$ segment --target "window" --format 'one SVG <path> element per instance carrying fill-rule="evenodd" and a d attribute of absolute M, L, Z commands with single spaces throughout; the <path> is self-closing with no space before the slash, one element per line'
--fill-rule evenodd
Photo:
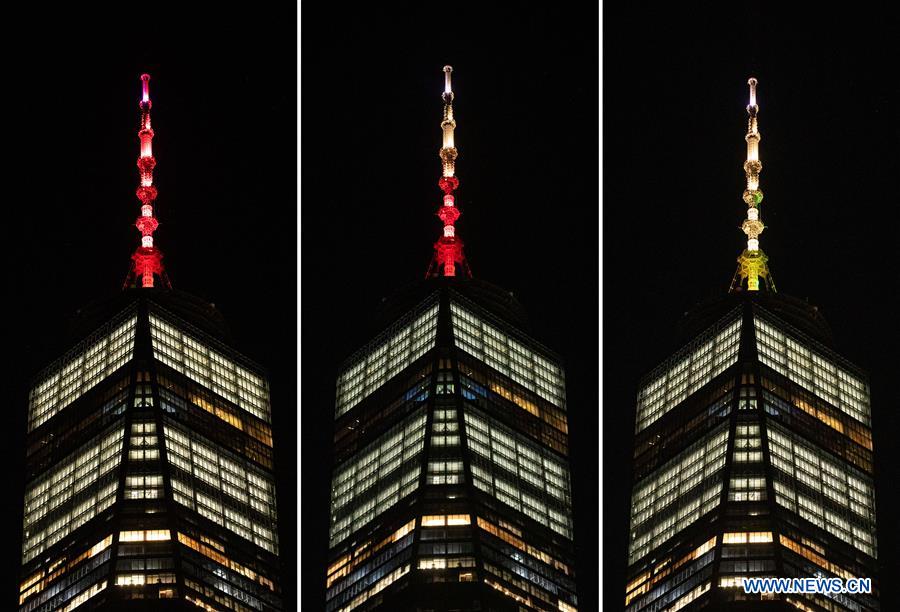
<path fill-rule="evenodd" d="M 874 501 L 873 483 L 870 477 L 834 457 L 826 451 L 817 447 L 777 425 L 771 424 L 767 429 L 772 464 L 776 469 L 776 479 L 774 483 L 776 503 L 795 512 L 808 521 L 832 533 L 872 557 L 876 557 Z"/>
<path fill-rule="evenodd" d="M 428 306 L 434 299 L 428 298 L 425 302 L 348 360 L 348 365 L 338 377 L 335 416 L 340 417 L 386 382 L 420 357 L 435 345 L 438 311 L 438 304 Z"/>
<path fill-rule="evenodd" d="M 424 449 L 426 414 L 425 409 L 420 409 L 386 432 L 336 468 L 332 479 L 330 545 L 335 545 L 417 488 L 421 471 L 420 455 Z"/>
<path fill-rule="evenodd" d="M 133 358 L 133 352 L 136 317 L 132 316 L 123 322 L 112 322 L 94 336 L 86 340 L 73 349 L 68 355 L 47 369 L 40 382 L 32 388 L 29 397 L 28 430 L 31 431 L 52 417 Z"/>
<path fill-rule="evenodd" d="M 723 484 L 722 478 L 729 431 L 726 423 L 692 445 L 652 472 L 635 485 L 632 497 L 632 511 L 630 525 L 629 564 L 633 563 L 711 510 L 718 505 Z"/>
<path fill-rule="evenodd" d="M 73 453 L 61 459 L 56 468 L 49 471 L 26 487 L 24 516 L 23 564 L 29 561 L 114 503 L 118 484 L 116 469 L 120 463 L 124 432 L 122 425 L 117 429 L 95 438 Z"/>
<path fill-rule="evenodd" d="M 270 419 L 269 392 L 267 384 L 263 377 L 253 372 L 194 337 L 183 332 L 175 326 L 151 313 L 149 317 L 154 358 L 205 387 L 210 389 L 222 397 L 268 423 Z"/>
<path fill-rule="evenodd" d="M 568 538 L 572 536 L 571 511 L 571 498 L 568 466 L 558 455 L 530 441 L 524 436 L 514 432 L 492 419 L 482 416 L 480 412 L 467 406 L 463 413 L 469 449 L 477 455 L 477 461 L 472 462 L 471 469 L 473 482 L 475 486 Z"/>
<path fill-rule="evenodd" d="M 466 514 L 456 514 L 452 515 L 428 515 L 422 516 L 420 525 L 423 527 L 468 525 L 471 523 L 470 516 Z"/>
<path fill-rule="evenodd" d="M 677 352 L 666 362 L 648 375 L 649 382 L 638 393 L 636 433 L 643 430 L 737 361 L 741 328 L 741 319 L 736 312 L 732 312 L 688 345 Z"/>
<path fill-rule="evenodd" d="M 168 421 L 163 426 L 168 460 L 174 468 L 171 480 L 174 500 L 271 552 L 277 553 L 275 492 L 273 478 L 249 462 L 230 453 L 195 434 L 189 435 Z"/>
<path fill-rule="evenodd" d="M 761 362 L 866 425 L 870 424 L 870 409 L 869 390 L 866 381 L 839 363 L 839 358 L 832 356 L 828 350 L 805 338 L 801 334 L 784 331 L 757 315 L 754 320 L 759 358 Z"/>
<path fill-rule="evenodd" d="M 455 345 L 526 388 L 561 408 L 565 408 L 565 392 L 563 371 L 555 359 L 531 349 L 455 302 L 451 302 L 451 316 Z"/>
<path fill-rule="evenodd" d="M 169 530 L 165 529 L 163 530 L 149 530 L 123 531 L 119 532 L 119 542 L 140 542 L 167 541 L 171 539 L 171 535 Z"/>

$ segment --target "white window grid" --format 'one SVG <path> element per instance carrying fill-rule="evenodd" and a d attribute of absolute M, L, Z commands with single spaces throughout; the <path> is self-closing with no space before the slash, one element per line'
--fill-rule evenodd
<path fill-rule="evenodd" d="M 93 338 L 75 348 L 64 360 L 31 389 L 29 396 L 28 430 L 32 431 L 69 405 L 123 365 L 132 359 L 133 353 L 136 317 L 132 316 L 114 327 L 98 339 Z"/>
<path fill-rule="evenodd" d="M 646 555 L 649 551 L 663 543 L 676 532 L 682 530 L 718 505 L 722 488 L 721 474 L 725 464 L 728 436 L 727 424 L 723 424 L 705 438 L 695 443 L 652 472 L 636 485 L 632 498 L 632 511 L 630 525 L 629 564 Z"/>
<path fill-rule="evenodd" d="M 169 462 L 184 472 L 223 494 L 220 499 L 215 499 L 199 490 L 195 490 L 189 483 L 177 477 L 172 478 L 175 501 L 190 508 L 271 552 L 277 553 L 277 537 L 263 535 L 272 531 L 266 528 L 264 532 L 258 532 L 250 527 L 260 523 L 244 510 L 249 506 L 268 519 L 270 525 L 274 525 L 277 519 L 274 482 L 271 477 L 217 450 L 211 446 L 190 438 L 182 431 L 167 424 L 163 428 Z"/>
<path fill-rule="evenodd" d="M 807 390 L 812 392 L 865 425 L 870 425 L 870 401 L 868 385 L 863 379 L 851 373 L 823 351 L 817 350 L 812 343 L 801 338 L 799 334 L 795 337 L 756 315 L 754 321 L 758 354 L 761 362 Z"/>
<path fill-rule="evenodd" d="M 832 460 L 826 451 L 816 448 L 787 431 L 770 424 L 767 430 L 772 465 L 784 475 L 775 480 L 776 503 L 796 512 L 809 521 L 829 531 L 872 557 L 876 556 L 873 535 L 875 520 L 874 488 L 871 479 L 852 468 Z M 825 499 L 846 510 L 838 522 L 835 513 L 822 506 Z M 816 493 L 816 501 L 802 494 L 795 485 L 798 480 Z M 866 537 L 857 536 L 856 531 L 863 533 Z M 852 530 L 845 528 L 844 524 L 853 526 Z"/>
<path fill-rule="evenodd" d="M 439 305 L 435 304 L 408 322 L 402 320 L 366 347 L 338 377 L 335 415 L 340 417 L 398 373 L 415 361 L 435 345 Z"/>
<path fill-rule="evenodd" d="M 101 487 L 96 484 L 119 466 L 124 435 L 124 428 L 120 428 L 92 441 L 77 451 L 64 458 L 57 467 L 26 487 L 23 527 L 24 534 L 23 563 L 26 563 L 114 503 L 118 484 L 118 478 Z M 74 497 L 92 485 L 97 490 L 67 512 L 59 515 L 51 524 L 33 530 L 49 513 L 71 504 Z"/>
<path fill-rule="evenodd" d="M 475 486 L 564 536 L 571 539 L 572 535 L 571 511 L 571 494 L 568 468 L 565 463 L 540 447 L 527 442 L 524 437 L 507 432 L 497 422 L 481 416 L 473 410 L 465 409 L 463 413 L 469 449 L 484 458 L 487 464 L 482 467 L 473 462 L 471 469 Z M 529 495 L 527 489 L 518 487 L 520 482 L 527 482 L 540 491 L 545 491 L 555 500 L 554 504 L 566 510 L 561 512 Z M 508 472 L 508 476 L 494 467 L 499 467 Z"/>
<path fill-rule="evenodd" d="M 564 374 L 560 366 L 549 357 L 544 356 L 520 343 L 473 313 L 452 301 L 450 306 L 455 345 L 519 384 L 560 408 L 565 408 L 565 387 Z"/>
<path fill-rule="evenodd" d="M 402 423 L 390 429 L 335 469 L 332 481 L 330 538 L 332 546 L 385 511 L 416 488 L 422 464 L 416 460 L 424 450 L 426 411 L 421 409 Z M 363 503 L 358 501 L 372 497 L 373 491 L 378 491 L 375 497 Z M 346 509 L 353 507 L 353 513 L 347 514 Z"/>
<path fill-rule="evenodd" d="M 268 385 L 263 377 L 250 371 L 199 340 L 185 333 L 173 325 L 151 313 L 149 318 L 151 326 L 151 336 L 154 358 L 212 391 L 244 410 L 268 423 L 270 422 L 270 407 Z"/>
<path fill-rule="evenodd" d="M 637 403 L 636 433 L 646 428 L 737 361 L 740 341 L 742 319 L 734 311 L 701 335 L 694 341 L 681 349 L 648 376 L 652 379 L 638 392 Z"/>

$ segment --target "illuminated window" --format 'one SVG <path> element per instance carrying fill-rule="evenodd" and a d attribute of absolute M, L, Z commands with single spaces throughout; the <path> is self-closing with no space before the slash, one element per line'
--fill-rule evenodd
<path fill-rule="evenodd" d="M 723 543 L 726 544 L 761 543 L 772 543 L 772 532 L 731 532 L 723 534 Z"/>
<path fill-rule="evenodd" d="M 710 590 L 711 586 L 709 581 L 698 586 L 684 595 L 674 602 L 672 606 L 668 610 L 668 612 L 675 612 L 681 609 Z"/>
<path fill-rule="evenodd" d="M 139 530 L 137 531 L 121 531 L 119 534 L 119 542 L 125 542 L 161 541 L 166 541 L 171 539 L 170 530 Z"/>
<path fill-rule="evenodd" d="M 359 451 L 335 469 L 332 481 L 330 542 L 333 546 L 414 491 L 418 486 L 421 469 L 421 454 L 424 450 L 426 423 L 426 413 L 424 409 L 420 409 Z"/>
<path fill-rule="evenodd" d="M 32 388 L 29 397 L 28 430 L 31 431 L 52 417 L 132 359 L 133 352 L 136 317 L 132 317 L 123 322 L 113 323 L 77 346 L 64 358 L 48 368 L 40 378 L 40 382 Z"/>
<path fill-rule="evenodd" d="M 451 315 L 455 345 L 521 385 L 559 407 L 565 408 L 565 392 L 563 371 L 556 360 L 531 349 L 468 310 L 451 301 Z"/>
<path fill-rule="evenodd" d="M 336 417 L 340 417 L 386 382 L 420 357 L 434 346 L 436 337 L 438 305 L 429 306 L 424 313 L 419 314 L 420 306 L 409 315 L 396 323 L 389 329 L 348 360 L 349 366 L 344 369 L 337 381 Z"/>
<path fill-rule="evenodd" d="M 567 565 L 545 552 L 527 543 L 519 537 L 522 533 L 515 530 L 518 535 L 514 535 L 508 531 L 512 527 L 502 522 L 503 527 L 494 524 L 481 517 L 477 517 L 477 524 L 484 531 L 541 561 L 566 575 L 570 575 L 571 571 Z"/>
<path fill-rule="evenodd" d="M 371 587 L 358 595 L 343 607 L 342 610 L 347 611 L 351 610 L 360 606 L 366 601 L 406 575 L 410 570 L 410 565 L 406 564 L 393 570 L 387 575 L 382 578 Z"/>
<path fill-rule="evenodd" d="M 130 574 L 128 575 L 118 575 L 116 579 L 116 586 L 140 586 L 145 584 L 145 576 L 142 574 Z"/>
<path fill-rule="evenodd" d="M 249 462 L 230 453 L 195 434 L 190 435 L 166 421 L 163 428 L 169 462 L 176 468 L 171 479 L 174 500 L 265 549 L 277 554 L 275 491 L 273 478 L 255 467 Z M 209 488 L 194 486 L 195 479 Z"/>
<path fill-rule="evenodd" d="M 463 461 L 443 460 L 437 461 L 428 461 L 427 483 L 432 485 L 449 484 L 458 484 L 463 482 Z"/>
<path fill-rule="evenodd" d="M 467 525 L 471 524 L 470 516 L 466 514 L 457 514 L 453 515 L 430 515 L 422 516 L 421 521 L 421 527 L 450 526 Z"/>
<path fill-rule="evenodd" d="M 533 606 L 531 599 L 517 594 L 501 584 L 485 577 L 484 582 L 495 589 L 518 602 L 527 606 Z"/>
<path fill-rule="evenodd" d="M 751 423 L 749 424 L 739 424 L 736 426 L 733 458 L 736 463 L 757 463 L 762 462 L 761 440 L 759 426 L 758 424 Z"/>
<path fill-rule="evenodd" d="M 481 490 L 568 538 L 572 537 L 571 510 L 571 497 L 568 465 L 556 454 L 531 441 L 525 436 L 515 432 L 493 419 L 481 416 L 481 412 L 466 407 L 464 414 L 468 448 L 478 456 L 478 461 L 473 461 L 471 468 L 473 484 Z"/>
<path fill-rule="evenodd" d="M 830 453 L 811 444 L 787 430 L 771 424 L 767 430 L 772 464 L 777 470 L 774 484 L 776 503 L 797 513 L 803 518 L 824 529 L 872 557 L 876 557 L 874 501 L 874 489 L 871 477 L 843 462 L 835 459 Z M 797 486 L 798 481 L 815 493 L 815 498 L 810 498 L 803 488 Z M 825 499 L 843 510 L 839 513 L 827 508 Z"/>
<path fill-rule="evenodd" d="M 447 560 L 444 558 L 424 558 L 419 560 L 418 569 L 425 569 L 429 570 L 434 569 L 445 569 L 447 566 Z"/>
<path fill-rule="evenodd" d="M 869 390 L 866 381 L 843 367 L 831 352 L 798 333 L 783 331 L 759 316 L 755 316 L 754 320 L 759 358 L 762 363 L 825 400 L 842 411 L 866 425 L 870 424 L 870 407 Z"/>
<path fill-rule="evenodd" d="M 97 557 L 95 565 L 106 561 L 109 557 L 108 550 L 112 542 L 112 534 L 105 538 L 87 550 L 76 556 L 70 558 L 64 557 L 59 558 L 48 564 L 44 564 L 44 568 L 21 583 L 19 601 L 20 605 L 33 596 L 44 591 L 50 584 L 56 581 L 65 573 L 70 572 L 84 561 Z M 70 601 L 66 609 L 73 609 L 107 586 L 103 583 L 96 585 Z M 62 583 L 56 582 L 57 588 Z M 80 567 L 78 571 L 84 571 Z M 105 553 L 100 557 L 101 553 Z"/>
<path fill-rule="evenodd" d="M 49 471 L 26 487 L 24 516 L 23 564 L 29 561 L 114 503 L 119 481 L 115 469 L 120 463 L 124 432 L 121 427 L 92 440 L 73 453 L 61 459 L 56 468 Z"/>
<path fill-rule="evenodd" d="M 95 595 L 107 588 L 107 582 L 104 580 L 92 586 L 69 601 L 67 605 L 60 610 L 63 612 L 69 612 L 87 601 Z"/>
<path fill-rule="evenodd" d="M 126 486 L 124 496 L 125 499 L 154 499 L 163 497 L 163 478 L 161 474 L 142 474 L 126 476 Z"/>
<path fill-rule="evenodd" d="M 265 379 L 215 350 L 203 342 L 189 335 L 155 315 L 150 313 L 151 334 L 154 358 L 214 392 L 229 401 L 268 423 L 270 418 L 269 392 Z"/>
<path fill-rule="evenodd" d="M 432 423 L 431 446 L 458 446 L 460 438 L 457 432 L 459 428 L 457 417 L 457 411 L 454 409 L 435 409 L 432 414 Z"/>
<path fill-rule="evenodd" d="M 728 436 L 727 423 L 718 428 L 671 459 L 648 475 L 635 486 L 632 498 L 632 511 L 630 525 L 629 563 L 633 563 L 714 508 L 719 504 L 723 484 L 722 479 Z"/>
<path fill-rule="evenodd" d="M 734 311 L 698 337 L 695 341 L 681 349 L 647 376 L 648 383 L 638 393 L 636 433 L 643 430 L 737 361 L 741 328 L 741 319 Z"/>
<path fill-rule="evenodd" d="M 327 570 L 326 588 L 330 588 L 336 582 L 351 574 L 356 567 L 369 559 L 377 552 L 387 546 L 396 542 L 401 542 L 397 550 L 401 550 L 412 544 L 412 534 L 415 528 L 415 521 L 413 519 L 379 542 L 373 545 L 371 541 L 366 541 L 359 545 L 352 553 L 344 555 L 332 564 Z"/>
<path fill-rule="evenodd" d="M 731 478 L 729 489 L 729 500 L 741 502 L 744 501 L 761 501 L 766 499 L 766 482 L 764 477 L 760 476 L 753 476 L 741 475 L 743 476 Z"/>

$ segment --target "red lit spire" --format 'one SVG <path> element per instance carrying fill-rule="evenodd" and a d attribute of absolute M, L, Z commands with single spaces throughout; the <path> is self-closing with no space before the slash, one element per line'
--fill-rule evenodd
<path fill-rule="evenodd" d="M 463 241 L 456 236 L 455 223 L 461 213 L 455 205 L 454 191 L 459 187 L 459 181 L 455 174 L 455 161 L 458 154 L 454 141 L 454 131 L 456 124 L 454 119 L 452 103 L 454 98 L 451 85 L 452 66 L 444 66 L 445 80 L 445 88 L 442 96 L 444 103 L 444 111 L 441 126 L 443 133 L 442 147 L 439 153 L 442 163 L 442 176 L 438 184 L 443 193 L 443 204 L 437 213 L 443 224 L 443 234 L 434 244 L 434 256 L 425 277 L 457 276 L 457 265 L 465 276 L 472 276 L 463 252 Z"/>
<path fill-rule="evenodd" d="M 139 106 L 141 113 L 141 122 L 138 134 L 140 142 L 140 155 L 137 162 L 140 176 L 140 184 L 135 193 L 141 202 L 141 213 L 135 224 L 141 235 L 141 243 L 132 256 L 132 265 L 124 286 L 137 286 L 140 280 L 140 287 L 151 288 L 155 286 L 154 275 L 159 277 L 163 286 L 169 288 L 170 286 L 162 261 L 163 256 L 160 250 L 154 246 L 153 234 L 159 224 L 154 215 L 153 204 L 157 196 L 157 189 L 153 185 L 153 172 L 156 162 L 152 152 L 152 141 L 154 132 L 151 126 L 150 111 L 152 105 L 149 94 L 149 74 L 141 75 L 142 84 L 142 97 Z"/>

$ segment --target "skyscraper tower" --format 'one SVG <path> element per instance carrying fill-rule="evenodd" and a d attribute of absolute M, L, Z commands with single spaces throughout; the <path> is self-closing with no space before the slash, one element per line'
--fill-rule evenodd
<path fill-rule="evenodd" d="M 170 288 L 153 237 L 157 224 L 152 206 L 157 194 L 152 179 L 149 75 L 143 75 L 139 161 L 141 214 L 136 224 L 142 236 L 124 291 L 114 298 L 84 308 L 70 349 L 36 376 L 29 395 L 22 561 L 19 606 L 21 612 L 86 609 L 123 610 L 281 610 L 281 603 L 269 391 L 264 370 L 233 349 L 223 318 L 209 303 Z"/>
<path fill-rule="evenodd" d="M 560 357 L 526 334 L 522 308 L 509 292 L 471 277 L 454 224 L 457 218 L 453 98 L 449 65 L 445 71 L 441 191 L 445 194 L 438 215 L 445 225 L 425 279 L 389 301 L 381 314 L 380 333 L 345 361 L 337 378 L 333 469 L 329 534 L 329 566 L 326 573 L 326 610 L 402 610 L 463 611 L 576 610 L 572 508 L 564 375 Z"/>
<path fill-rule="evenodd" d="M 835 352 L 829 328 L 815 306 L 776 292 L 765 256 L 759 248 L 760 220 L 759 160 L 756 91 L 757 80 L 751 78 L 744 201 L 750 207 L 742 228 L 748 239 L 729 293 L 699 306 L 682 321 L 682 347 L 642 379 L 637 399 L 633 475 L 625 599 L 626 610 L 735 610 L 878 611 L 871 414 L 866 374 Z M 746 594 L 741 580 L 746 577 L 872 577 L 872 594 Z"/>

